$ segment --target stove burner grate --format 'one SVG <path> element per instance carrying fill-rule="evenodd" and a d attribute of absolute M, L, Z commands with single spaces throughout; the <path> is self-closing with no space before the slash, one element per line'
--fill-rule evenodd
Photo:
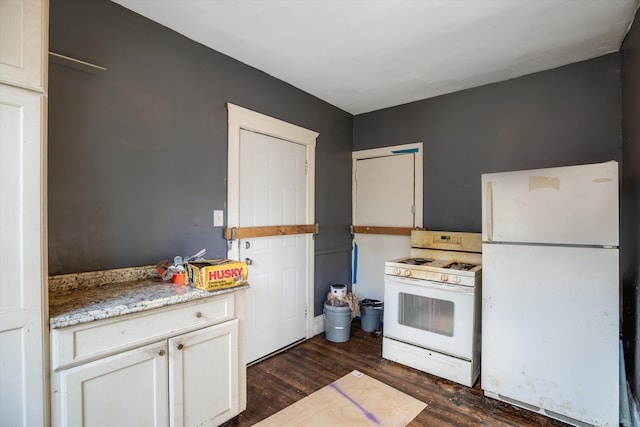
<path fill-rule="evenodd" d="M 474 265 L 466 263 L 452 263 L 445 266 L 443 267 L 448 269 L 457 270 L 468 271 L 475 267 Z"/>

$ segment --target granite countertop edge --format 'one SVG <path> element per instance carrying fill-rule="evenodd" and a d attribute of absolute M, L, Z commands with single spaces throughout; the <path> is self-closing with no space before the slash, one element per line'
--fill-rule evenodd
<path fill-rule="evenodd" d="M 82 273 L 73 276 L 84 276 L 81 281 L 74 277 L 72 278 L 81 285 L 72 287 L 56 285 L 68 282 L 68 278 L 50 277 L 49 282 L 49 322 L 51 330 L 145 311 L 212 297 L 234 292 L 249 288 L 247 283 L 237 286 L 212 291 L 208 291 L 164 281 L 156 275 L 149 274 L 147 267 L 142 267 L 143 271 L 138 277 L 129 274 L 125 277 L 132 280 L 117 282 L 105 283 L 105 275 L 111 279 L 115 277 L 112 272 L 106 272 L 102 275 L 96 272 Z"/>

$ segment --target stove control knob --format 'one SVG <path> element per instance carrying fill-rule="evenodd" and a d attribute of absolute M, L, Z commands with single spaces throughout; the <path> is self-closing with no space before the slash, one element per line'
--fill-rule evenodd
<path fill-rule="evenodd" d="M 457 284 L 461 283 L 461 278 L 458 276 L 457 275 L 454 279 L 454 282 Z"/>
<path fill-rule="evenodd" d="M 407 277 L 411 277 L 412 275 L 412 274 L 411 270 L 405 270 L 404 275 Z"/>
<path fill-rule="evenodd" d="M 443 275 L 445 274 L 441 275 L 441 281 L 444 282 L 448 282 L 448 275 Z"/>
<path fill-rule="evenodd" d="M 400 276 L 401 274 L 401 270 L 399 269 L 395 269 L 394 272 L 395 275 Z"/>

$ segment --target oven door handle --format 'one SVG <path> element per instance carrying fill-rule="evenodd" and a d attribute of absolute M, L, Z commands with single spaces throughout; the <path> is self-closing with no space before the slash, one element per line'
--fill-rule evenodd
<path fill-rule="evenodd" d="M 474 286 L 457 285 L 451 284 L 447 284 L 440 282 L 436 282 L 428 280 L 415 279 L 407 278 L 394 278 L 387 278 L 386 281 L 393 285 L 415 286 L 423 288 L 432 288 L 432 289 L 449 291 L 459 293 L 464 293 L 473 294 L 475 290 Z"/>

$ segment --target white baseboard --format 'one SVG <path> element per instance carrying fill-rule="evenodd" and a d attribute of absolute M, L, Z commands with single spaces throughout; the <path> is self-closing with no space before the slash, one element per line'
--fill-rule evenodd
<path fill-rule="evenodd" d="M 317 335 L 324 332 L 324 315 L 318 315 L 320 316 L 315 316 L 313 320 L 313 336 Z"/>

